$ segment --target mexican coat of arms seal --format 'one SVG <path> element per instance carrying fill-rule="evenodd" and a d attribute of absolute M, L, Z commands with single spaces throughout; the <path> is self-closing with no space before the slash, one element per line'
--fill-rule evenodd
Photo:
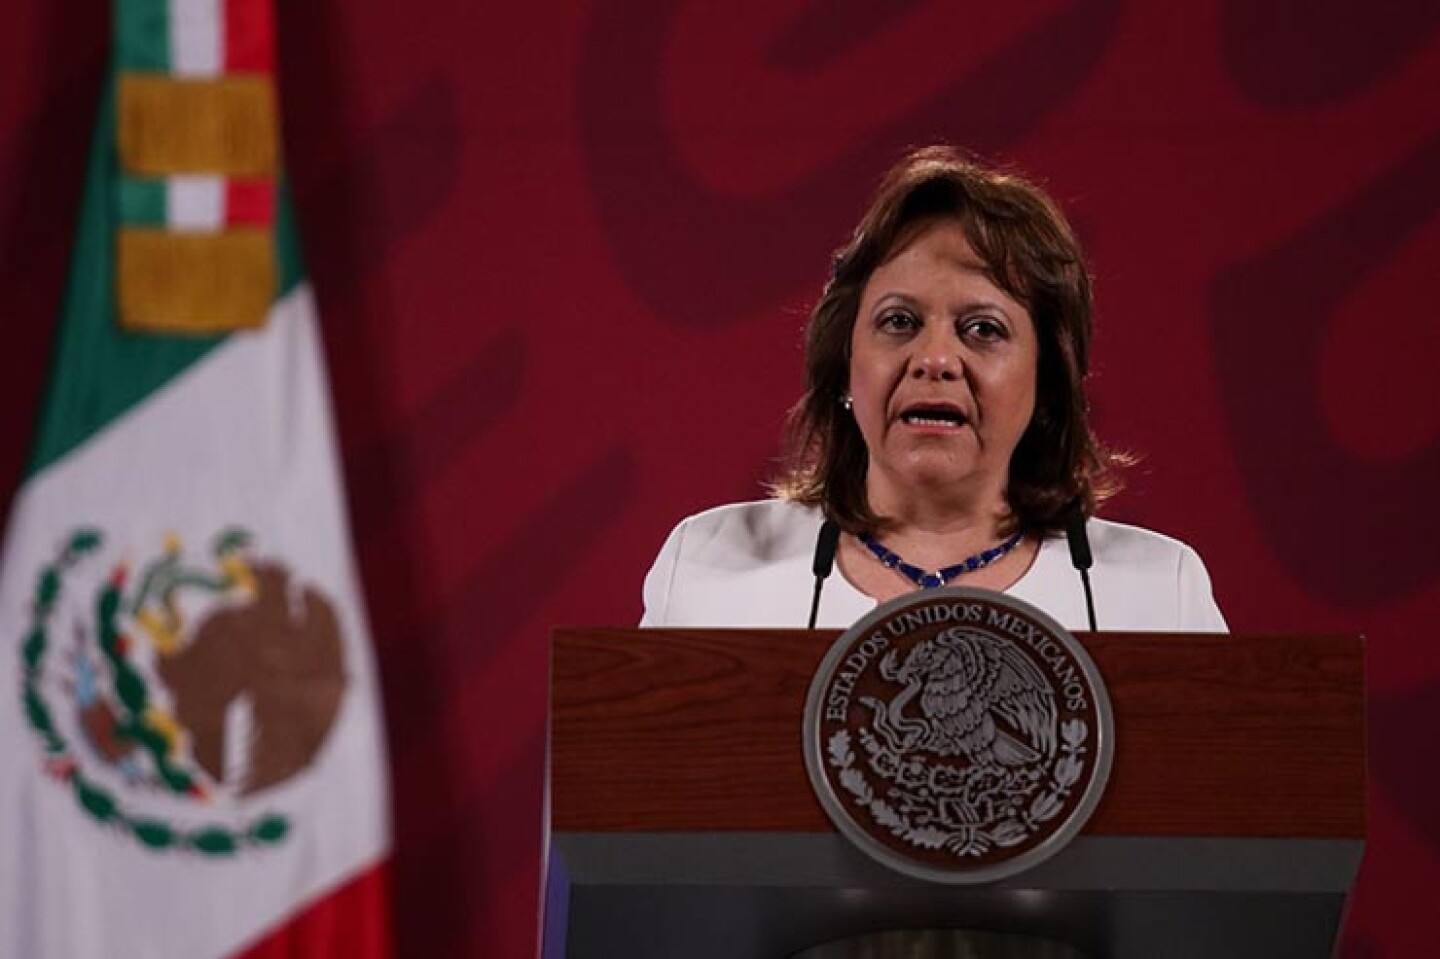
<path fill-rule="evenodd" d="M 805 717 L 804 746 L 807 767 L 819 800 L 839 830 L 861 849 L 888 866 L 923 879 L 951 883 L 991 882 L 1018 873 L 1053 855 L 1079 831 L 1102 796 L 1115 746 L 1111 708 L 1100 674 L 1082 645 L 1044 613 L 1014 598 L 984 590 L 953 587 L 921 591 L 883 605 L 848 629 L 829 650 L 811 684 Z"/>

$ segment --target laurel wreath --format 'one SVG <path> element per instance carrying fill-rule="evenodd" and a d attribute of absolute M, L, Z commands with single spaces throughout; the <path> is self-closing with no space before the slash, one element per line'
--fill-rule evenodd
<path fill-rule="evenodd" d="M 862 772 L 857 768 L 848 730 L 838 730 L 827 741 L 829 764 L 838 771 L 839 782 L 861 807 L 868 809 L 877 824 L 889 831 L 892 836 L 924 849 L 946 848 L 962 858 L 983 856 L 995 847 L 1012 847 L 1024 841 L 1044 823 L 1052 819 L 1059 813 L 1083 770 L 1088 726 L 1082 719 L 1071 719 L 1061 725 L 1061 757 L 1056 761 L 1048 787 L 1036 796 L 1019 816 L 1009 816 L 991 824 L 971 826 L 958 830 L 947 830 L 932 826 L 916 827 L 904 813 L 876 794 Z"/>
<path fill-rule="evenodd" d="M 235 829 L 217 823 L 185 830 L 154 818 L 131 814 L 104 785 L 85 776 L 70 746 L 59 729 L 40 690 L 51 618 L 63 590 L 65 574 L 100 547 L 104 539 L 98 530 L 80 529 L 72 533 L 53 562 L 42 567 L 32 599 L 31 622 L 21 649 L 24 676 L 23 697 L 27 720 L 43 744 L 48 771 L 70 784 L 82 809 L 100 824 L 129 831 L 143 844 L 155 850 L 187 850 L 211 857 L 230 857 L 246 846 L 269 847 L 282 841 L 290 830 L 288 818 L 274 813 L 263 814 Z M 101 591 L 98 604 L 100 648 L 112 670 L 114 692 L 125 713 L 116 726 L 116 735 L 145 749 L 153 759 L 160 780 L 172 792 L 194 795 L 198 783 L 188 769 L 170 761 L 164 737 L 141 721 L 150 699 L 145 677 L 127 660 L 117 622 L 121 599 L 122 577 L 114 576 Z M 216 544 L 217 551 L 233 548 L 235 531 L 227 531 Z"/>

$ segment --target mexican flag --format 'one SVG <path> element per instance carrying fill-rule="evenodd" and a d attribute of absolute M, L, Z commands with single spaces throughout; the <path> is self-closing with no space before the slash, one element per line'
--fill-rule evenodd
<path fill-rule="evenodd" d="M 0 569 L 0 840 L 0 956 L 51 959 L 390 956 L 385 870 L 390 842 L 382 720 L 368 629 L 351 550 L 319 330 L 280 173 L 268 5 L 254 0 L 119 0 L 115 73 L 102 98 L 70 277 L 29 470 L 12 507 Z"/>

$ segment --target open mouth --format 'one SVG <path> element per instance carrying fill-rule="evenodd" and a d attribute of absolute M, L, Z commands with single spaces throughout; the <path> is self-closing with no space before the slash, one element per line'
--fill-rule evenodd
<path fill-rule="evenodd" d="M 907 408 L 900 414 L 900 420 L 907 425 L 918 426 L 958 428 L 966 423 L 966 418 L 957 407 L 946 405 L 926 405 L 922 404 Z"/>

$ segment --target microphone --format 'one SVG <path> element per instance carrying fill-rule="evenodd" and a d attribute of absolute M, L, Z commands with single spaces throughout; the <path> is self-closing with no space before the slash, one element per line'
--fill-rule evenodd
<path fill-rule="evenodd" d="M 1065 516 L 1066 536 L 1073 565 L 1080 575 L 1085 597 L 1089 627 L 1092 632 L 1097 631 L 1094 603 L 1089 575 L 1089 571 L 1093 564 L 1093 558 L 1086 530 L 1086 517 L 1078 499 L 1070 505 Z"/>
<path fill-rule="evenodd" d="M 814 629 L 817 617 L 821 593 L 824 581 L 832 572 L 841 530 L 839 524 L 831 519 L 827 519 L 822 523 L 817 539 L 812 568 L 816 579 L 807 629 Z"/>

